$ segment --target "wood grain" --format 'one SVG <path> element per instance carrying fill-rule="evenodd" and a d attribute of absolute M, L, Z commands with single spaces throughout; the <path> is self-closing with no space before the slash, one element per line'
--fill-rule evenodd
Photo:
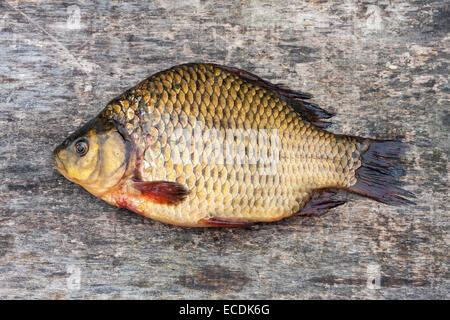
<path fill-rule="evenodd" d="M 59 299 L 166 299 L 170 298 L 381 299 L 449 298 L 449 198 L 448 164 L 450 115 L 449 108 L 449 5 L 444 1 L 302 1 L 156 1 L 17 1 L 0 1 L 0 124 L 2 141 L 0 148 L 0 298 Z M 320 217 L 300 217 L 270 224 L 260 224 L 251 228 L 194 230 L 166 225 L 108 205 L 62 177 L 50 166 L 51 151 L 69 133 L 98 113 L 109 100 L 156 71 L 181 63 L 196 61 L 213 62 L 245 69 L 273 82 L 280 82 L 314 95 L 314 101 L 338 113 L 330 129 L 334 132 L 381 138 L 400 137 L 409 144 L 405 188 L 417 195 L 417 206 L 391 207 L 342 192 L 340 196 L 350 201 Z"/>

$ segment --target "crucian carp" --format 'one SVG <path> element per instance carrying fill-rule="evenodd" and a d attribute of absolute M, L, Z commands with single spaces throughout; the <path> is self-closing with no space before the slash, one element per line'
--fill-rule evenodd
<path fill-rule="evenodd" d="M 67 179 L 80 185 L 92 194 L 115 206 L 126 208 L 152 219 L 180 226 L 199 227 L 217 226 L 224 227 L 246 226 L 256 222 L 270 222 L 293 216 L 322 213 L 345 202 L 333 198 L 334 190 L 343 189 L 391 205 L 410 204 L 413 194 L 398 187 L 398 179 L 402 174 L 400 157 L 406 145 L 398 141 L 380 140 L 334 134 L 326 130 L 331 113 L 310 102 L 311 94 L 294 91 L 282 85 L 272 84 L 251 73 L 234 68 L 211 64 L 192 63 L 178 66 L 156 73 L 111 101 L 98 115 L 71 135 L 54 150 L 54 165 Z"/>

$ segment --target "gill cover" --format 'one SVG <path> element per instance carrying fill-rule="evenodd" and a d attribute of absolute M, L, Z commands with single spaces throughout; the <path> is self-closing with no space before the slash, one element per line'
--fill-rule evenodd
<path fill-rule="evenodd" d="M 54 165 L 62 175 L 63 175 L 69 180 L 82 186 L 97 197 L 119 183 L 126 173 L 130 156 L 130 143 L 119 131 L 114 123 L 105 120 L 98 117 L 92 120 L 72 134 L 60 145 L 54 151 Z"/>

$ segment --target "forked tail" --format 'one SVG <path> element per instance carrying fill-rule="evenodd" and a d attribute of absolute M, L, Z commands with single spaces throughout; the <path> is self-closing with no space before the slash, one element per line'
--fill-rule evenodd
<path fill-rule="evenodd" d="M 363 145 L 366 145 L 361 157 L 362 166 L 356 170 L 355 175 L 358 181 L 352 186 L 347 188 L 348 191 L 370 198 L 389 205 L 416 204 L 405 198 L 415 198 L 414 194 L 400 188 L 398 178 L 404 175 L 402 164 L 400 160 L 406 148 L 404 143 L 397 141 L 364 139 Z"/>

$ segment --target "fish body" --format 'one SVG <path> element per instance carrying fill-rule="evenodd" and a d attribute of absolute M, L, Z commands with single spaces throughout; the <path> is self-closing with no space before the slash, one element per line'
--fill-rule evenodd
<path fill-rule="evenodd" d="M 152 219 L 181 226 L 245 226 L 254 222 L 269 222 L 299 214 L 321 213 L 344 202 L 333 199 L 331 189 L 345 189 L 388 204 L 404 204 L 412 194 L 397 187 L 395 183 L 399 155 L 405 146 L 399 142 L 374 140 L 334 134 L 325 129 L 332 114 L 307 101 L 312 96 L 278 85 L 274 85 L 246 71 L 212 64 L 184 64 L 155 74 L 111 101 L 99 115 L 64 141 L 54 152 L 55 166 L 68 179 L 81 185 L 90 192 L 113 205 L 129 209 Z"/>

